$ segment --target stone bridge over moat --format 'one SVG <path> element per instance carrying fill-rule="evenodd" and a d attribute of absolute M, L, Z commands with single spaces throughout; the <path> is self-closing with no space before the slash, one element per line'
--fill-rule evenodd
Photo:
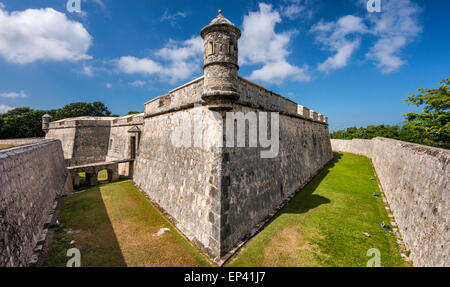
<path fill-rule="evenodd" d="M 71 176 L 73 185 L 77 187 L 80 183 L 80 179 L 79 172 L 85 172 L 86 176 L 86 183 L 90 186 L 94 186 L 98 184 L 98 173 L 103 170 L 107 170 L 108 176 L 108 181 L 111 182 L 118 180 L 119 176 L 118 168 L 119 164 L 124 163 L 133 163 L 135 159 L 124 159 L 126 160 L 121 160 L 105 162 L 94 163 L 88 164 L 69 167 L 67 168 Z"/>

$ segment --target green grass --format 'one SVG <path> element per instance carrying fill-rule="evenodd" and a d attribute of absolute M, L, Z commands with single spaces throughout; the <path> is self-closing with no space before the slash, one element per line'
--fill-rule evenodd
<path fill-rule="evenodd" d="M 365 266 L 370 258 L 366 256 L 367 251 L 373 247 L 381 251 L 381 266 L 408 266 L 401 257 L 395 235 L 391 232 L 385 230 L 380 227 L 382 222 L 390 222 L 381 197 L 374 197 L 373 193 L 380 194 L 371 163 L 369 159 L 365 157 L 346 153 L 335 153 L 335 160 L 324 169 L 283 208 L 272 222 L 246 244 L 226 265 L 234 267 L 271 266 Z M 370 233 L 371 238 L 364 236 L 362 232 Z"/>
<path fill-rule="evenodd" d="M 346 153 L 335 153 L 335 160 L 329 164 L 279 212 L 269 224 L 230 259 L 226 266 L 365 266 L 370 258 L 365 255 L 370 248 L 380 249 L 382 266 L 409 266 L 401 257 L 395 235 L 381 228 L 381 222 L 390 223 L 381 197 L 374 197 L 373 193 L 380 194 L 371 163 L 368 158 Z M 63 225 L 56 230 L 55 239 L 50 251 L 48 266 L 65 266 L 68 259 L 65 254 L 70 247 L 80 248 L 82 266 L 211 266 L 203 254 L 181 235 L 173 227 L 129 181 L 126 180 L 89 188 L 85 192 L 72 195 L 65 199 L 59 218 Z M 168 232 L 159 237 L 154 235 L 161 228 L 170 228 Z M 369 233 L 371 237 L 363 236 L 363 232 Z M 69 244 L 72 240 L 76 241 L 74 245 Z M 106 176 L 100 172 L 99 178 Z"/>
<path fill-rule="evenodd" d="M 106 181 L 108 178 L 107 170 L 102 170 L 98 172 L 98 181 Z M 86 174 L 85 172 L 81 172 L 79 173 L 80 179 L 80 185 L 83 186 L 86 184 Z"/>
<path fill-rule="evenodd" d="M 78 191 L 83 190 L 89 187 L 89 186 L 86 182 L 86 174 L 85 172 L 81 172 L 79 173 L 80 179 L 80 185 L 75 187 L 75 191 Z M 98 182 L 107 181 L 108 179 L 108 177 L 107 170 L 102 170 L 98 172 Z M 126 177 L 121 177 L 122 179 Z"/>
<path fill-rule="evenodd" d="M 211 266 L 206 258 L 183 237 L 171 225 L 132 184 L 129 180 L 92 187 L 84 192 L 71 195 L 65 199 L 59 218 L 62 225 L 56 231 L 55 240 L 51 248 L 47 266 L 65 266 L 68 259 L 65 254 L 69 248 L 76 247 L 81 251 L 81 266 Z M 154 235 L 162 228 L 170 228 L 161 236 Z M 71 240 L 75 240 L 75 245 L 70 245 Z"/>

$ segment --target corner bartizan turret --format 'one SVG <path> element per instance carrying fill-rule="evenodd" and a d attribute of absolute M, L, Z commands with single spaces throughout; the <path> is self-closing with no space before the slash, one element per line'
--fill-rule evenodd
<path fill-rule="evenodd" d="M 42 118 L 42 129 L 46 134 L 49 130 L 49 125 L 52 120 L 52 116 L 51 116 L 47 114 L 45 114 Z"/>
<path fill-rule="evenodd" d="M 240 29 L 233 25 L 229 20 L 222 16 L 222 11 L 219 9 L 219 15 L 207 26 L 201 30 L 201 36 L 204 41 L 204 90 L 202 98 L 210 110 L 219 111 L 225 111 L 233 109 L 233 103 L 239 99 L 239 94 L 237 88 L 237 71 L 239 70 L 238 61 L 238 41 L 241 35 Z"/>

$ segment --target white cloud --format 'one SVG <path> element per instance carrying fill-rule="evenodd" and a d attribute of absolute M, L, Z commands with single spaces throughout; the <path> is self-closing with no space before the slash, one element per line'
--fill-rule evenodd
<path fill-rule="evenodd" d="M 140 80 L 135 80 L 137 81 L 129 82 L 128 85 L 135 87 L 141 87 L 145 85 L 146 83 L 144 81 Z"/>
<path fill-rule="evenodd" d="M 142 59 L 130 56 L 125 56 L 116 60 L 118 69 L 122 72 L 128 74 L 139 74 L 150 75 L 159 73 L 164 69 L 159 64 L 150 59 L 146 58 L 142 58 Z"/>
<path fill-rule="evenodd" d="M 4 3 L 0 2 L 0 9 L 4 9 L 5 7 Z"/>
<path fill-rule="evenodd" d="M 177 20 L 181 18 L 186 18 L 188 14 L 184 12 L 179 11 L 171 14 L 167 8 L 161 18 L 161 21 L 167 21 L 173 26 L 175 25 Z"/>
<path fill-rule="evenodd" d="M 373 24 L 372 33 L 379 38 L 367 54 L 367 58 L 375 61 L 383 73 L 390 73 L 397 70 L 407 62 L 401 58 L 401 53 L 405 46 L 413 41 L 418 36 L 422 29 L 418 22 L 418 17 L 421 10 L 416 4 L 409 0 L 387 0 L 382 2 L 382 13 L 372 13 L 369 17 L 369 21 Z"/>
<path fill-rule="evenodd" d="M 339 69 L 347 66 L 349 59 L 354 52 L 360 45 L 360 40 L 355 40 L 353 41 L 345 42 L 336 47 L 337 52 L 334 56 L 330 57 L 323 63 L 319 64 L 318 69 L 321 71 L 329 72 L 330 71 Z"/>
<path fill-rule="evenodd" d="M 367 58 L 376 62 L 377 67 L 381 69 L 383 73 L 390 73 L 397 70 L 406 63 L 401 54 L 402 50 L 410 43 L 415 40 L 422 29 L 418 22 L 418 17 L 420 13 L 421 9 L 410 0 L 383 0 L 381 13 L 367 13 L 366 19 L 350 15 L 342 17 L 337 22 L 325 22 L 321 21 L 312 27 L 311 31 L 316 33 L 316 40 L 326 49 L 335 52 L 335 54 L 319 65 L 317 69 L 327 72 L 347 66 L 349 60 L 355 51 L 359 48 L 361 40 L 360 36 L 364 34 L 368 35 L 372 35 L 377 38 L 366 55 Z M 367 2 L 362 0 L 358 0 L 359 5 L 365 9 Z"/>
<path fill-rule="evenodd" d="M 285 61 L 277 61 L 279 62 L 267 63 L 260 69 L 252 72 L 249 78 L 271 83 L 282 83 L 286 79 L 291 79 L 297 81 L 307 81 L 311 80 L 309 73 L 308 66 L 304 66 L 300 68 L 296 66 L 290 64 Z"/>
<path fill-rule="evenodd" d="M 8 112 L 10 110 L 14 109 L 14 107 L 11 107 L 6 105 L 0 104 L 0 114 L 2 114 Z"/>
<path fill-rule="evenodd" d="M 280 11 L 281 15 L 286 17 L 290 19 L 290 20 L 294 20 L 300 17 L 308 19 L 312 18 L 313 13 L 312 10 L 312 1 L 310 0 L 285 0 L 286 4 L 280 7 Z"/>
<path fill-rule="evenodd" d="M 307 74 L 307 66 L 300 68 L 288 63 L 286 59 L 290 52 L 287 48 L 293 35 L 298 31 L 292 30 L 281 33 L 275 33 L 275 25 L 281 23 L 281 18 L 279 12 L 272 9 L 272 5 L 263 3 L 259 3 L 259 11 L 251 12 L 244 17 L 242 37 L 240 41 L 240 64 L 245 65 L 264 64 L 261 69 L 253 71 L 249 78 L 255 80 L 260 80 L 273 83 L 280 83 L 286 80 L 307 81 L 311 79 Z M 287 70 L 278 69 L 280 66 Z M 274 73 L 275 68 L 279 73 Z"/>
<path fill-rule="evenodd" d="M 203 41 L 199 35 L 182 42 L 170 40 L 166 46 L 155 52 L 154 57 L 158 59 L 158 61 L 154 60 L 151 58 L 138 58 L 131 56 L 126 56 L 115 60 L 117 68 L 121 72 L 128 74 L 159 75 L 161 79 L 171 82 L 174 82 L 187 79 L 200 69 L 202 58 Z"/>
<path fill-rule="evenodd" d="M 360 42 L 359 34 L 366 34 L 368 30 L 366 26 L 363 22 L 363 19 L 352 15 L 348 15 L 342 17 L 335 22 L 326 22 L 320 21 L 311 28 L 311 32 L 316 33 L 316 40 L 327 50 L 335 52 L 334 56 L 331 56 L 324 62 L 318 65 L 318 70 L 327 72 L 345 67 L 353 53 L 359 48 Z"/>
<path fill-rule="evenodd" d="M 4 93 L 0 93 L 0 97 L 13 99 L 20 98 L 26 98 L 27 96 L 26 94 L 23 90 L 18 93 L 14 92 Z"/>
<path fill-rule="evenodd" d="M 93 77 L 94 75 L 94 67 L 93 67 L 89 65 L 83 65 L 83 68 L 81 73 L 90 77 Z"/>
<path fill-rule="evenodd" d="M 86 54 L 92 43 L 92 37 L 83 26 L 78 22 L 69 20 L 64 13 L 58 12 L 51 8 L 41 9 L 29 9 L 22 11 L 8 12 L 4 10 L 4 7 L 0 7 L 0 56 L 4 57 L 8 62 L 20 64 L 25 64 L 37 61 L 77 61 L 92 58 Z"/>
<path fill-rule="evenodd" d="M 106 88 L 111 88 L 112 86 L 112 84 L 111 83 L 107 83 L 105 84 Z"/>

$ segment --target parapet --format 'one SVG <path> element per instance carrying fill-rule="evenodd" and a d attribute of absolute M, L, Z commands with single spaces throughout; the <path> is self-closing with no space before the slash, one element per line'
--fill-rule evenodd
<path fill-rule="evenodd" d="M 310 118 L 316 121 L 318 120 L 318 113 L 312 110 L 310 110 Z"/>
<path fill-rule="evenodd" d="M 310 109 L 301 105 L 298 105 L 298 114 L 304 117 L 305 118 L 310 118 Z"/>
<path fill-rule="evenodd" d="M 309 119 L 323 123 L 328 124 L 328 117 L 327 117 L 312 110 L 311 110 L 308 108 L 301 105 L 298 105 L 298 109 L 297 107 L 298 112 L 297 113 L 304 118 Z"/>
<path fill-rule="evenodd" d="M 111 126 L 111 121 L 117 118 L 115 117 L 77 117 L 75 118 L 69 118 L 57 121 L 51 122 L 49 124 L 49 129 L 73 128 L 78 127 L 88 127 L 103 126 L 107 126 L 105 127 Z"/>
<path fill-rule="evenodd" d="M 149 101 L 145 103 L 145 113 L 144 117 L 150 117 L 165 113 L 171 111 L 175 111 L 194 106 L 194 104 L 201 104 L 202 100 L 201 98 L 203 91 L 203 84 L 204 78 L 203 76 L 172 90 L 168 94 L 160 96 Z"/>
<path fill-rule="evenodd" d="M 113 127 L 124 126 L 139 125 L 143 125 L 144 123 L 144 113 L 139 113 L 141 114 L 137 114 L 129 115 L 118 118 L 113 119 L 112 124 Z"/>

